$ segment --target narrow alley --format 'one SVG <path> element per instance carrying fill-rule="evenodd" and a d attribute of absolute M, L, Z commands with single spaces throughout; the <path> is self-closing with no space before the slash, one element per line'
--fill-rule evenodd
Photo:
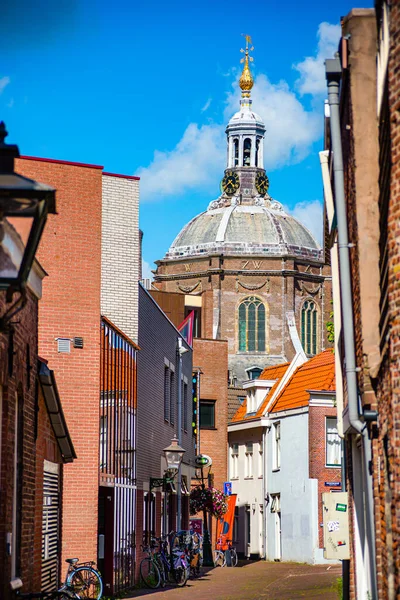
<path fill-rule="evenodd" d="M 189 580 L 185 588 L 176 588 L 168 587 L 164 589 L 152 590 L 141 589 L 134 592 L 130 598 L 134 598 L 151 595 L 154 600 L 256 600 L 295 600 L 303 598 L 311 599 L 339 600 L 338 581 L 341 576 L 341 565 L 312 565 L 289 563 L 277 563 L 260 561 L 254 562 L 248 562 L 242 561 L 236 569 L 216 568 L 204 571 L 204 576 L 196 580 Z"/>

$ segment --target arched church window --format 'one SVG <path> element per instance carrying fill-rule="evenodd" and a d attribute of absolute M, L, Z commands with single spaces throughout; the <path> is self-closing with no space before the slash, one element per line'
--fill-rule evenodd
<path fill-rule="evenodd" d="M 239 337 L 239 351 L 248 352 L 265 352 L 266 330 L 266 310 L 264 305 L 260 299 L 254 296 L 251 296 L 244 299 L 239 306 L 238 313 L 239 329 L 238 327 Z"/>
<path fill-rule="evenodd" d="M 259 154 L 260 138 L 257 138 L 256 142 L 256 146 L 255 163 L 256 167 L 260 166 L 259 165 Z"/>
<path fill-rule="evenodd" d="M 239 162 L 239 141 L 238 139 L 234 139 L 234 166 L 238 166 Z"/>
<path fill-rule="evenodd" d="M 311 300 L 306 300 L 303 305 L 301 312 L 301 340 L 304 350 L 307 355 L 313 355 L 317 354 L 318 338 L 318 311 L 315 302 Z"/>
<path fill-rule="evenodd" d="M 243 166 L 250 166 L 251 156 L 251 139 L 247 138 L 244 140 L 243 153 Z"/>

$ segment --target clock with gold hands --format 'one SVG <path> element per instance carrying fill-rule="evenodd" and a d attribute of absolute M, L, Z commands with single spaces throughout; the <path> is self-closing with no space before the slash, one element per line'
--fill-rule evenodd
<path fill-rule="evenodd" d="M 229 196 L 232 196 L 239 188 L 240 183 L 238 174 L 234 171 L 230 170 L 227 170 L 222 180 L 221 185 L 222 191 Z"/>
<path fill-rule="evenodd" d="M 256 175 L 255 181 L 255 185 L 256 189 L 261 196 L 264 196 L 267 192 L 269 188 L 269 179 L 264 173 L 260 172 Z"/>

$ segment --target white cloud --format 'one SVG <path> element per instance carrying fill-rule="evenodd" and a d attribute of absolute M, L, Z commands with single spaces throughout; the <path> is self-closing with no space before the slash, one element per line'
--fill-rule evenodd
<path fill-rule="evenodd" d="M 292 209 L 284 208 L 303 224 L 313 235 L 320 245 L 322 244 L 323 226 L 323 207 L 321 202 L 317 200 L 305 201 L 297 203 Z"/>
<path fill-rule="evenodd" d="M 11 82 L 10 77 L 6 76 L 0 78 L 0 94 L 4 91 L 5 87 Z"/>
<path fill-rule="evenodd" d="M 209 98 L 205 104 L 201 109 L 201 112 L 205 112 L 210 107 L 212 100 L 212 98 Z"/>
<path fill-rule="evenodd" d="M 326 87 L 324 67 L 324 62 L 326 58 L 332 58 L 337 50 L 341 32 L 340 25 L 335 25 L 323 22 L 318 27 L 317 37 L 318 41 L 316 56 L 312 57 L 307 57 L 301 62 L 292 66 L 301 74 L 296 84 L 300 94 L 310 94 L 314 95 L 326 93 Z"/>
<path fill-rule="evenodd" d="M 143 259 L 142 260 L 142 279 L 153 279 L 153 275 L 151 271 L 153 269 L 154 271 L 155 267 L 155 265 L 151 266 L 148 262 Z"/>
<path fill-rule="evenodd" d="M 211 190 L 215 183 L 216 177 L 220 174 L 224 164 L 225 148 L 224 131 L 222 127 L 215 125 L 206 125 L 200 126 L 195 123 L 190 123 L 178 144 L 172 151 L 166 152 L 155 151 L 153 162 L 146 168 L 140 168 L 136 174 L 141 177 L 141 198 L 146 201 L 159 201 L 163 197 L 183 193 L 191 189 L 200 187 Z"/>
<path fill-rule="evenodd" d="M 207 192 L 217 191 L 218 183 L 225 165 L 226 153 L 225 124 L 205 124 L 191 123 L 173 150 L 161 152 L 156 150 L 153 160 L 149 166 L 140 168 L 137 173 L 141 178 L 141 200 L 150 202 L 158 201 L 167 196 L 183 194 L 191 190 L 201 189 Z M 266 126 L 265 149 L 264 154 L 265 166 L 268 171 L 303 160 L 309 153 L 312 145 L 321 135 L 322 116 L 319 110 L 307 110 L 285 80 L 273 84 L 264 73 L 256 77 L 252 95 L 254 110 L 262 116 Z M 339 26 L 321 23 L 318 29 L 318 45 L 315 58 L 309 57 L 295 66 L 301 76 L 296 85 L 300 93 L 318 94 L 325 89 L 323 61 L 327 56 L 333 55 L 340 32 Z M 240 91 L 238 84 L 239 73 L 235 68 L 235 81 L 232 92 L 228 94 L 224 114 L 224 123 L 239 109 Z M 205 113 L 211 102 L 211 97 L 200 111 Z"/>

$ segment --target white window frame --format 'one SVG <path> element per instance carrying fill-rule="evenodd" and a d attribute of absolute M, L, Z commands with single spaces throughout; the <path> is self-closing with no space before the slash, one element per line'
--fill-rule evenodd
<path fill-rule="evenodd" d="M 337 417 L 325 417 L 325 466 L 328 468 L 341 468 L 341 439 L 339 436 L 337 426 Z M 333 439 L 333 443 L 337 445 L 337 449 L 333 448 L 332 453 L 336 457 L 338 462 L 328 462 L 328 452 L 329 448 L 328 443 L 328 435 L 331 435 Z M 328 433 L 328 421 L 335 421 L 336 424 L 334 428 L 335 432 Z"/>
<path fill-rule="evenodd" d="M 259 448 L 258 459 L 259 459 L 258 466 L 258 476 L 259 478 L 263 478 L 263 447 L 262 443 L 259 444 Z"/>
<path fill-rule="evenodd" d="M 253 477 L 253 458 L 254 446 L 253 442 L 247 442 L 245 446 L 245 478 L 248 479 L 252 479 Z"/>
<path fill-rule="evenodd" d="M 281 466 L 281 422 L 279 421 L 273 424 L 273 470 L 276 471 L 280 470 Z"/>
<path fill-rule="evenodd" d="M 239 450 L 239 444 L 235 443 L 233 443 L 230 450 L 231 462 L 231 466 L 230 479 L 238 479 L 239 475 L 238 474 Z"/>

